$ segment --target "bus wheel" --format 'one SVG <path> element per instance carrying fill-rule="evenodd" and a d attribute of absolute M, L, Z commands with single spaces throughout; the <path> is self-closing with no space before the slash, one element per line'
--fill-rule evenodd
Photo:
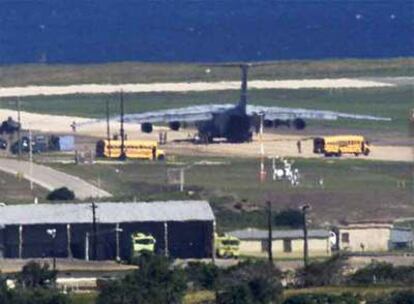
<path fill-rule="evenodd" d="M 341 157 L 342 153 L 343 152 L 339 151 L 338 152 L 336 155 L 337 157 Z"/>
<path fill-rule="evenodd" d="M 325 151 L 324 156 L 326 157 L 330 157 L 332 155 L 330 153 L 326 153 Z"/>
<path fill-rule="evenodd" d="M 359 155 L 359 153 L 354 153 L 354 154 L 357 158 Z"/>

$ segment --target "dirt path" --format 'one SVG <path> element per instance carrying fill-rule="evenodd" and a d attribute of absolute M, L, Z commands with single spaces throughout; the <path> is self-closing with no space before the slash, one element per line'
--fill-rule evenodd
<path fill-rule="evenodd" d="M 190 92 L 232 90 L 240 90 L 240 81 L 221 81 L 219 82 L 191 82 L 169 83 L 152 83 L 148 84 L 138 83 L 132 83 L 115 85 L 111 84 L 85 84 L 61 86 L 37 86 L 15 87 L 0 87 L 0 97 L 31 96 L 42 95 L 46 96 L 55 95 L 86 94 L 91 94 L 114 93 L 122 90 L 128 93 L 161 92 Z M 253 80 L 249 81 L 249 89 L 307 89 L 311 88 L 328 89 L 359 88 L 384 87 L 394 86 L 394 84 L 380 81 L 346 78 L 338 78 L 336 79 L 307 79 L 285 80 Z"/>

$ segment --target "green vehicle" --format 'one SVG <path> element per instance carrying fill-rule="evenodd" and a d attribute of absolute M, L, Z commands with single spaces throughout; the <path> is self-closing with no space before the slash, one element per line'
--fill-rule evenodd
<path fill-rule="evenodd" d="M 155 251 L 155 247 L 156 239 L 150 234 L 146 234 L 138 232 L 131 234 L 132 250 L 132 257 L 134 257 L 138 256 L 144 252 L 154 253 Z"/>

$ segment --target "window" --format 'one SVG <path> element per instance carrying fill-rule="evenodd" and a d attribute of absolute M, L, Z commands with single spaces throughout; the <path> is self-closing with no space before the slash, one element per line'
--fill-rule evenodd
<path fill-rule="evenodd" d="M 285 253 L 288 252 L 292 252 L 292 241 L 289 239 L 284 239 L 283 242 L 283 250 Z"/>
<path fill-rule="evenodd" d="M 349 233 L 342 233 L 341 236 L 342 242 L 345 243 L 349 243 Z"/>

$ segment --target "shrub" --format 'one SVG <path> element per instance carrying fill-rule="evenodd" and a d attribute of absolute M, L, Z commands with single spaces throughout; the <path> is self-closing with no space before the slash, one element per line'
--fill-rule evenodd
<path fill-rule="evenodd" d="M 181 303 L 186 288 L 185 275 L 181 269 L 172 269 L 170 263 L 165 257 L 153 255 L 142 255 L 137 261 L 139 268 L 132 273 L 121 280 L 108 282 L 102 286 L 96 304 L 103 304 L 143 303 L 153 304 L 164 303 Z"/>
<path fill-rule="evenodd" d="M 308 267 L 303 268 L 297 271 L 297 277 L 298 285 L 307 287 L 312 286 L 316 286 L 337 285 L 341 284 L 346 280 L 343 274 L 343 270 L 346 262 L 346 257 L 342 255 L 335 255 L 325 261 L 319 262 L 314 262 L 308 265 Z"/>
<path fill-rule="evenodd" d="M 326 303 L 333 304 L 357 304 L 361 303 L 359 297 L 347 293 L 341 295 L 319 294 L 306 294 L 293 296 L 284 301 L 283 304 L 328 304 Z"/>
<path fill-rule="evenodd" d="M 396 267 L 389 263 L 381 262 L 377 262 L 375 261 L 367 266 L 358 270 L 351 276 L 350 281 L 351 283 L 362 284 L 372 284 L 379 283 L 383 284 L 390 283 L 407 284 L 411 285 L 414 284 L 414 266 L 398 266 Z"/>
<path fill-rule="evenodd" d="M 217 289 L 217 303 L 228 304 L 235 303 L 242 304 L 255 303 L 259 304 L 263 303 L 280 303 L 282 298 L 283 290 L 280 280 L 281 273 L 276 267 L 269 265 L 269 263 L 261 261 L 255 262 L 248 261 L 226 270 L 219 282 L 219 286 Z"/>
<path fill-rule="evenodd" d="M 54 190 L 50 192 L 49 193 L 47 196 L 47 200 L 56 201 L 60 201 L 73 200 L 75 199 L 75 195 L 73 191 L 69 190 L 67 187 L 63 187 Z"/>
<path fill-rule="evenodd" d="M 212 290 L 216 288 L 220 273 L 220 269 L 216 265 L 212 264 L 208 264 L 199 262 L 189 262 L 188 266 L 186 269 L 187 276 L 189 281 L 194 283 L 195 287 L 200 288 Z"/>
<path fill-rule="evenodd" d="M 366 304 L 414 304 L 414 291 L 412 290 L 410 291 L 400 291 L 394 292 L 390 295 L 386 296 L 387 297 L 382 296 L 379 298 L 372 299 L 366 302 Z"/>
<path fill-rule="evenodd" d="M 32 261 L 23 266 L 22 270 L 17 276 L 17 286 L 24 288 L 40 288 L 38 287 L 44 288 L 53 287 L 55 284 L 57 273 L 56 271 L 49 270 L 50 266 L 46 263 L 42 266 L 36 262 Z"/>

